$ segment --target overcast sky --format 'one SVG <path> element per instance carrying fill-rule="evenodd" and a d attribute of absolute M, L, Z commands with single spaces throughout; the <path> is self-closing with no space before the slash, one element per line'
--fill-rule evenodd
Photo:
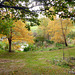
<path fill-rule="evenodd" d="M 35 10 L 33 11 L 40 10 L 41 7 L 44 7 L 42 6 L 36 6 L 35 4 L 35 2 L 34 2 L 31 4 L 27 6 L 29 7 L 33 6 L 31 5 L 33 4 L 35 7 L 34 7 L 29 10 Z M 47 17 L 43 15 L 39 13 L 38 12 L 39 16 L 38 18 Z M 21 3 L 24 7 L 25 5 L 24 6 L 25 2 L 21 2 L 22 1 L 18 2 Z M 29 2 L 32 2 L 34 0 L 29 0 Z M 59 17 L 57 14 L 57 19 Z M 2 0 L 0 0 L 0 1 L 4 1 Z"/>

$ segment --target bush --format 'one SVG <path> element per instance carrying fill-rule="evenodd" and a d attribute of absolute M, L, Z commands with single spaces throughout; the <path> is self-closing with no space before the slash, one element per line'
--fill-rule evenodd
<path fill-rule="evenodd" d="M 64 44 L 56 43 L 56 47 L 63 47 L 63 45 Z"/>
<path fill-rule="evenodd" d="M 50 48 L 49 51 L 53 50 L 53 48 Z"/>
<path fill-rule="evenodd" d="M 52 47 L 54 48 L 50 48 L 49 51 L 54 50 L 60 49 L 57 47 Z"/>
<path fill-rule="evenodd" d="M 71 64 L 72 66 L 72 63 L 68 63 L 67 61 L 63 60 L 53 59 L 52 62 L 52 64 L 59 65 L 57 66 L 66 67 L 64 68 L 70 67 Z"/>
<path fill-rule="evenodd" d="M 39 42 L 39 39 L 34 39 L 35 42 Z"/>
<path fill-rule="evenodd" d="M 8 50 L 9 48 L 8 49 L 9 45 L 7 43 L 5 46 L 5 50 Z"/>
<path fill-rule="evenodd" d="M 63 60 L 59 61 L 56 65 L 61 66 L 66 68 L 68 67 L 72 68 L 70 67 L 74 66 L 74 64 L 70 62 Z"/>
<path fill-rule="evenodd" d="M 27 51 L 32 51 L 36 49 L 37 48 L 33 45 L 29 45 L 29 46 L 24 48 L 25 53 Z"/>
<path fill-rule="evenodd" d="M 52 47 L 54 48 L 50 48 L 49 51 L 54 50 L 63 49 L 63 47 Z"/>
<path fill-rule="evenodd" d="M 37 36 L 34 41 L 36 42 L 40 42 L 40 45 L 43 45 L 43 43 L 45 40 L 44 36 Z"/>
<path fill-rule="evenodd" d="M 75 45 L 72 44 L 72 45 L 67 46 L 70 48 L 75 47 Z"/>
<path fill-rule="evenodd" d="M 67 36 L 68 38 L 73 39 L 75 38 L 75 31 L 71 31 Z"/>
<path fill-rule="evenodd" d="M 54 43 L 54 41 L 46 40 L 47 43 L 52 44 Z"/>
<path fill-rule="evenodd" d="M 53 50 L 55 50 L 60 49 L 58 47 L 54 47 Z"/>
<path fill-rule="evenodd" d="M 1 41 L 0 42 L 0 49 L 4 50 L 6 45 L 6 43 Z"/>
<path fill-rule="evenodd" d="M 3 47 L 1 43 L 0 45 L 0 49 L 3 49 Z"/>

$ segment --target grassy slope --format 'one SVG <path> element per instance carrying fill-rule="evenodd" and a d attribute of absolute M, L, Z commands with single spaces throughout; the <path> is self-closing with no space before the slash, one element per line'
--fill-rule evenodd
<path fill-rule="evenodd" d="M 52 65 L 51 62 L 53 59 L 58 59 L 58 60 L 62 58 L 62 52 L 63 52 L 62 50 L 50 51 L 38 51 L 30 52 L 32 51 L 27 52 L 15 53 L 10 53 L 3 51 L 0 50 L 0 75 L 71 75 L 69 74 L 68 73 L 69 68 L 65 68 L 63 67 Z M 70 49 L 65 49 L 65 57 L 68 57 L 68 53 L 70 53 L 70 56 L 75 56 L 75 48 L 68 48 Z"/>

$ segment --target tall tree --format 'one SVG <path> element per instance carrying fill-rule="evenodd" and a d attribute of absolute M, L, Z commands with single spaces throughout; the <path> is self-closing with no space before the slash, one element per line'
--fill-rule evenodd
<path fill-rule="evenodd" d="M 50 27 L 49 31 L 50 37 L 51 35 L 51 40 L 52 40 L 59 43 L 64 43 L 66 47 L 67 46 L 68 46 L 66 38 L 67 34 L 70 32 L 71 28 L 69 27 L 73 27 L 73 26 L 72 22 L 68 19 L 57 19 L 53 21 L 50 21 L 50 22 L 48 26 L 49 29 Z"/>
<path fill-rule="evenodd" d="M 9 52 L 11 52 L 11 47 L 12 41 L 16 41 L 14 40 L 19 41 L 24 41 L 28 43 L 33 43 L 34 42 L 33 39 L 32 33 L 25 28 L 25 23 L 23 23 L 23 22 L 19 20 L 20 21 L 15 22 L 11 19 L 7 20 L 9 21 L 5 20 L 0 20 L 0 31 L 1 29 L 0 33 L 2 36 L 5 35 L 8 40 L 9 44 Z M 2 35 L 2 34 L 3 34 L 4 35 Z"/>

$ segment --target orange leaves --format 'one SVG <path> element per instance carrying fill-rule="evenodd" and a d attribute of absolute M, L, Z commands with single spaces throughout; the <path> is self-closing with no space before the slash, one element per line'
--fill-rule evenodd
<path fill-rule="evenodd" d="M 1 34 L 0 33 L 0 38 L 5 35 Z"/>
<path fill-rule="evenodd" d="M 63 19 L 62 22 L 62 27 L 61 24 L 60 19 L 55 19 L 54 21 L 50 21 L 47 27 L 48 29 L 49 35 L 51 36 L 51 40 L 57 42 L 63 42 L 64 41 L 63 34 L 64 33 L 65 36 L 70 32 L 71 28 L 69 27 L 73 27 L 72 24 L 72 22 L 68 19 Z M 62 31 L 63 28 L 63 32 Z"/>
<path fill-rule="evenodd" d="M 7 34 L 6 35 L 0 34 L 0 38 L 3 37 L 4 37 L 10 38 L 11 36 L 12 41 L 24 41 L 28 43 L 34 43 L 33 39 L 35 38 L 32 36 L 32 32 L 27 30 L 27 28 L 25 28 L 25 23 L 24 23 L 20 20 L 19 19 L 16 23 L 14 20 L 13 27 L 9 28 L 10 30 L 11 31 Z"/>
<path fill-rule="evenodd" d="M 25 23 L 24 23 L 20 20 L 16 22 L 14 22 L 15 26 L 14 28 L 13 26 L 12 39 L 13 40 L 19 40 L 23 41 L 23 40 L 29 43 L 33 43 L 34 42 L 33 39 L 32 32 L 27 30 L 25 27 Z"/>

